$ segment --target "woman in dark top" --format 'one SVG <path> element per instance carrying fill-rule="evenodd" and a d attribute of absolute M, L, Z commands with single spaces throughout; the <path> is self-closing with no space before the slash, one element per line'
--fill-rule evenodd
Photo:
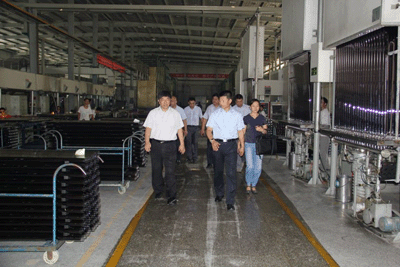
<path fill-rule="evenodd" d="M 262 155 L 256 155 L 256 137 L 262 134 L 266 134 L 267 132 L 266 118 L 259 114 L 260 106 L 260 102 L 256 99 L 251 99 L 250 105 L 251 113 L 243 118 L 245 126 L 246 124 L 245 143 L 246 171 L 245 176 L 247 185 L 246 190 L 247 193 L 253 192 L 255 194 L 257 193 L 256 186 L 260 176 L 262 168 Z"/>

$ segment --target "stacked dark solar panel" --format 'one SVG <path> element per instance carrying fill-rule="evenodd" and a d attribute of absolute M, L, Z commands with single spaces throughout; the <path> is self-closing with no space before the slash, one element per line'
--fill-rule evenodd
<path fill-rule="evenodd" d="M 63 135 L 63 145 L 65 149 L 70 149 L 67 147 L 73 147 L 88 148 L 95 147 L 99 150 L 104 163 L 100 164 L 100 169 L 102 180 L 121 180 L 122 172 L 122 155 L 103 155 L 106 153 L 122 153 L 117 148 L 122 148 L 124 140 L 129 136 L 136 135 L 132 140 L 131 149 L 132 159 L 130 163 L 128 154 L 125 150 L 125 160 L 124 165 L 125 179 L 130 180 L 135 180 L 140 176 L 139 167 L 145 166 L 147 161 L 146 154 L 144 148 L 144 127 L 140 124 L 131 122 L 133 120 L 108 120 L 106 121 L 58 121 L 48 122 L 48 128 L 57 130 Z M 129 148 L 129 140 L 125 144 L 125 148 Z"/>
<path fill-rule="evenodd" d="M 19 137 L 19 133 L 17 125 L 13 123 L 3 123 L 5 124 L 0 124 L 0 148 L 6 149 L 8 148 L 12 148 L 17 149 L 18 147 Z"/>
<path fill-rule="evenodd" d="M 81 241 L 91 233 L 100 224 L 100 205 L 99 188 L 100 180 L 98 152 L 86 152 L 86 156 L 75 156 L 73 151 L 65 151 L 13 150 L 0 150 L 0 193 L 35 194 L 52 194 L 53 186 L 53 174 L 58 167 L 65 163 L 74 163 L 82 167 L 86 171 L 86 176 L 78 169 L 74 167 L 67 167 L 62 169 L 57 176 L 56 185 L 57 192 L 56 205 L 56 231 L 58 240 L 70 240 Z M 52 238 L 53 222 L 53 209 L 52 198 L 10 197 L 0 197 L 0 240 L 48 240 Z"/>
<path fill-rule="evenodd" d="M 43 139 L 38 137 L 47 131 L 46 119 L 39 119 L 17 118 L 12 118 L 5 120 L 0 120 L 0 129 L 2 129 L 3 148 L 11 148 L 18 149 L 16 148 L 31 149 L 44 149 L 44 144 Z M 55 139 L 49 135 L 45 135 L 44 138 L 49 149 L 55 145 Z"/>

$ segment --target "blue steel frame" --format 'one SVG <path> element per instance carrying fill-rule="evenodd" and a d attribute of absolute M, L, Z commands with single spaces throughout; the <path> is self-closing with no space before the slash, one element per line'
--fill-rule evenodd
<path fill-rule="evenodd" d="M 132 157 L 133 159 L 132 150 L 132 140 L 133 138 L 137 139 L 142 142 L 144 142 L 144 139 L 139 137 L 144 131 L 137 131 L 130 136 L 124 139 L 122 143 L 122 147 L 95 147 L 73 146 L 64 146 L 62 143 L 63 142 L 62 135 L 58 132 L 61 136 L 60 141 L 61 142 L 60 148 L 63 150 L 78 150 L 76 149 L 94 150 L 99 151 L 99 155 L 122 155 L 122 167 L 121 184 L 100 183 L 100 186 L 111 186 L 128 187 L 128 185 L 125 181 L 125 154 L 126 152 L 128 157 L 127 160 L 127 166 L 130 167 L 132 166 Z M 128 140 L 128 146 L 125 145 Z"/>
<path fill-rule="evenodd" d="M 74 167 L 79 169 L 85 175 L 87 175 L 83 168 L 76 164 L 72 163 L 67 163 L 59 166 L 56 170 L 53 175 L 53 194 L 29 194 L 7 193 L 0 193 L 0 197 L 21 197 L 44 198 L 52 198 L 53 202 L 53 219 L 52 240 L 47 242 L 41 246 L 34 245 L 26 246 L 21 245 L 7 246 L 0 246 L 0 252 L 27 252 L 48 251 L 52 251 L 56 250 L 64 243 L 63 241 L 59 242 L 56 238 L 56 178 L 59 171 L 66 167 Z"/>

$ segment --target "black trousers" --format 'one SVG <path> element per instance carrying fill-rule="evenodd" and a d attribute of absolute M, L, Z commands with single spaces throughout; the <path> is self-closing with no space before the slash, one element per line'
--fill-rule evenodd
<path fill-rule="evenodd" d="M 190 160 L 197 160 L 198 156 L 198 145 L 199 131 L 199 127 L 197 126 L 188 126 L 188 134 L 186 137 L 186 155 L 189 161 Z"/>
<path fill-rule="evenodd" d="M 176 197 L 176 181 L 175 174 L 176 152 L 176 141 L 161 143 L 155 140 L 151 140 L 151 149 L 150 156 L 151 154 L 152 174 L 152 183 L 153 189 L 156 194 L 164 191 L 164 179 L 166 184 L 167 197 Z M 162 175 L 163 165 L 165 169 L 165 179 Z"/>
<path fill-rule="evenodd" d="M 208 166 L 210 164 L 215 165 L 214 159 L 214 155 L 211 143 L 207 137 L 207 162 Z"/>
<path fill-rule="evenodd" d="M 180 141 L 178 136 L 177 135 L 176 146 L 176 160 L 181 160 L 181 153 L 179 151 Z"/>
<path fill-rule="evenodd" d="M 237 144 L 236 140 L 231 142 L 221 143 L 218 151 L 213 151 L 214 156 L 215 160 L 214 171 L 214 186 L 216 195 L 221 197 L 224 196 L 224 175 L 223 177 L 224 170 L 224 166 L 226 171 L 226 182 L 227 186 L 226 191 L 226 204 L 235 204 L 235 199 L 237 184 L 236 172 L 237 160 Z"/>

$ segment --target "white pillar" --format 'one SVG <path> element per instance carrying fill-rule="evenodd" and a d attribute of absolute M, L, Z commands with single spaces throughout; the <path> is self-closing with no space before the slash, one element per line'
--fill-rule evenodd
<path fill-rule="evenodd" d="M 325 194 L 334 196 L 336 191 L 335 182 L 336 184 L 337 169 L 338 149 L 338 143 L 334 142 L 333 138 L 331 141 L 332 146 L 331 155 L 331 161 L 330 180 L 330 185 L 328 189 Z"/>

